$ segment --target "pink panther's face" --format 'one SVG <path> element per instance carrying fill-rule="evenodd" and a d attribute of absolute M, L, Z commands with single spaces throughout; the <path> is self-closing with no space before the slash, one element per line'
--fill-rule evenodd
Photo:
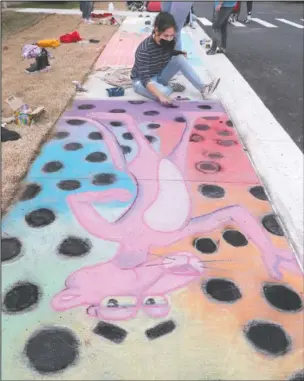
<path fill-rule="evenodd" d="M 161 262 L 155 263 L 153 261 L 143 265 L 141 267 L 152 266 L 156 266 L 162 269 L 163 274 L 157 277 L 151 287 L 141 292 L 127 295 L 111 295 L 102 299 L 99 306 L 91 306 L 88 310 L 89 316 L 97 317 L 106 320 L 123 320 L 132 318 L 136 316 L 139 310 L 152 317 L 163 317 L 168 314 L 170 307 L 166 296 L 166 292 L 172 291 L 179 288 L 179 281 L 183 279 L 183 285 L 186 279 L 193 279 L 202 275 L 203 269 L 203 264 L 198 258 L 188 253 L 182 253 L 179 255 L 170 255 L 161 260 Z M 157 288 L 157 281 L 164 284 L 163 288 Z M 176 282 L 172 290 L 169 289 L 172 288 L 172 282 Z M 166 281 L 169 288 L 166 290 Z M 140 274 L 140 267 L 137 273 Z M 157 289 L 157 293 L 152 291 Z"/>

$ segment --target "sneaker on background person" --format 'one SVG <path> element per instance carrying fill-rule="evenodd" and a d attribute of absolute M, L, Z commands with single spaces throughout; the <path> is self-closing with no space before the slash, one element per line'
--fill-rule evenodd
<path fill-rule="evenodd" d="M 245 23 L 249 23 L 251 21 L 253 4 L 253 1 L 248 1 L 246 2 L 247 8 L 247 15 L 245 19 L 242 21 Z"/>

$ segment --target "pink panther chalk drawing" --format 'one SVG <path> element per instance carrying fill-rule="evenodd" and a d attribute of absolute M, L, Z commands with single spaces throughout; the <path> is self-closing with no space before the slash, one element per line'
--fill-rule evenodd
<path fill-rule="evenodd" d="M 132 200 L 132 195 L 126 190 L 118 188 L 104 191 L 79 193 L 68 196 L 67 201 L 78 222 L 91 234 L 102 239 L 119 243 L 116 254 L 110 261 L 83 268 L 70 275 L 66 282 L 66 288 L 53 297 L 52 304 L 56 310 L 65 310 L 81 306 L 86 307 L 88 315 L 102 320 L 120 320 L 133 318 L 140 308 L 152 317 L 165 317 L 170 311 L 167 295 L 202 277 L 204 270 L 203 261 L 190 252 L 175 252 L 166 257 L 153 258 L 151 254 L 153 248 L 168 246 L 188 236 L 208 233 L 233 221 L 238 225 L 243 234 L 257 246 L 260 251 L 263 262 L 271 277 L 278 279 L 282 277 L 281 269 L 298 272 L 298 267 L 292 252 L 276 248 L 256 218 L 249 213 L 247 209 L 239 205 L 232 205 L 195 218 L 191 217 L 192 206 L 189 185 L 185 178 L 188 144 L 195 121 L 202 115 L 198 112 L 182 112 L 186 121 L 185 127 L 178 144 L 168 156 L 164 157 L 153 149 L 138 127 L 134 118 L 127 114 L 116 114 L 101 112 L 90 113 L 84 118 L 77 117 L 95 126 L 102 134 L 111 156 L 114 166 L 120 171 L 127 173 L 137 183 L 137 196 L 126 212 L 115 222 L 109 222 L 100 215 L 94 207 L 98 203 Z M 107 124 L 115 119 L 123 123 L 134 138 L 138 146 L 137 156 L 128 164 L 116 138 Z M 216 113 L 209 112 L 209 117 Z"/>

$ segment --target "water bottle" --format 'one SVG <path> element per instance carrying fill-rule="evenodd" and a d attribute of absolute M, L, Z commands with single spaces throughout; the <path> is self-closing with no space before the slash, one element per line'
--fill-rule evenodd
<path fill-rule="evenodd" d="M 108 12 L 112 14 L 114 13 L 114 5 L 111 1 L 111 3 L 109 3 L 108 8 Z"/>

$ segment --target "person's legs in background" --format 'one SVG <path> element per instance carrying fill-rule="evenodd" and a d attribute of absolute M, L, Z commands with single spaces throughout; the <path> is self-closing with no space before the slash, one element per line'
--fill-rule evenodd
<path fill-rule="evenodd" d="M 171 8 L 173 2 L 171 1 L 162 1 L 161 6 L 161 11 L 163 12 L 165 12 L 172 13 L 170 12 Z"/>
<path fill-rule="evenodd" d="M 251 20 L 252 11 L 253 5 L 253 1 L 249 1 L 245 2 L 247 3 L 247 15 L 243 22 L 245 23 L 249 23 Z"/>
<path fill-rule="evenodd" d="M 231 16 L 229 17 L 228 22 L 234 22 L 239 20 L 239 18 L 241 7 L 241 1 L 238 1 L 234 8 Z"/>
<path fill-rule="evenodd" d="M 224 48 L 220 50 L 226 49 L 227 39 L 227 26 L 228 20 L 230 16 L 233 11 L 233 7 L 221 7 L 220 11 L 215 11 L 213 20 L 212 31 L 212 44 L 211 48 L 207 52 L 208 55 L 212 55 L 217 53 L 217 49 L 222 43 L 222 42 L 226 43 Z"/>
<path fill-rule="evenodd" d="M 222 24 L 220 29 L 221 33 L 221 44 L 218 50 L 218 53 L 226 53 L 227 41 L 227 33 L 228 21 L 228 17 Z"/>
<path fill-rule="evenodd" d="M 194 15 L 193 5 L 190 10 L 190 17 L 189 26 L 194 29 L 196 28 L 195 22 L 197 18 L 195 14 Z"/>
<path fill-rule="evenodd" d="M 177 27 L 176 34 L 176 50 L 182 50 L 181 32 L 187 18 L 190 12 L 192 6 L 192 2 L 188 2 L 168 1 L 162 1 L 161 6 L 162 13 L 163 12 L 167 12 L 171 14 L 174 18 L 176 22 Z"/>
<path fill-rule="evenodd" d="M 82 18 L 84 21 L 84 5 L 85 1 L 80 1 L 80 10 L 82 13 Z"/>
<path fill-rule="evenodd" d="M 93 2 L 91 1 L 83 1 L 82 8 L 82 16 L 85 21 L 89 23 L 93 23 L 93 21 L 91 19 L 91 15 L 93 8 Z"/>
<path fill-rule="evenodd" d="M 182 50 L 182 44 L 181 33 L 187 18 L 191 10 L 192 4 L 193 6 L 192 2 L 183 2 L 173 1 L 171 7 L 170 12 L 173 16 L 176 22 L 177 27 L 176 40 L 176 50 Z"/>

